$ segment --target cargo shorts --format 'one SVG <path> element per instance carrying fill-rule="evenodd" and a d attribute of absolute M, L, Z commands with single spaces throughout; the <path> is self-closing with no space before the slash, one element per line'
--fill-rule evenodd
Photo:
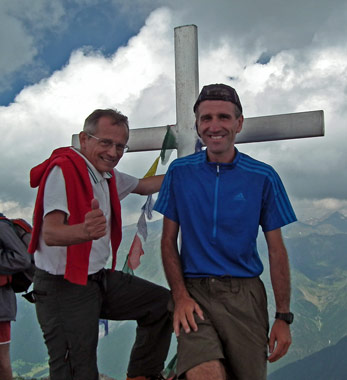
<path fill-rule="evenodd" d="M 186 287 L 191 296 L 200 306 L 204 315 L 203 321 L 196 314 L 195 318 L 199 331 L 187 333 L 181 328 L 180 334 L 178 338 L 178 352 L 177 373 L 179 378 L 183 378 L 186 371 L 198 365 L 211 360 L 221 360 L 225 367 L 229 379 L 248 380 L 265 380 L 266 376 L 268 335 L 269 327 L 266 292 L 262 281 L 258 278 L 207 277 L 209 278 L 186 278 Z"/>

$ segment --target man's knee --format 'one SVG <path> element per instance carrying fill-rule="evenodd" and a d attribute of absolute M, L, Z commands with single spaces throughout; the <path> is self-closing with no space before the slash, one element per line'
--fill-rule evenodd
<path fill-rule="evenodd" d="M 226 373 L 224 366 L 220 360 L 214 360 L 202 363 L 190 369 L 186 373 L 186 379 L 189 380 L 227 380 Z"/>

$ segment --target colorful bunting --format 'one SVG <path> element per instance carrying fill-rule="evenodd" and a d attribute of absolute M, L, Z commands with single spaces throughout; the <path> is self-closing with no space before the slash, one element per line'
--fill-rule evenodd
<path fill-rule="evenodd" d="M 144 252 L 142 248 L 142 243 L 139 237 L 136 233 L 128 255 L 128 261 L 127 259 L 128 266 L 130 269 L 135 270 L 140 264 L 140 258 L 144 253 Z"/>
<path fill-rule="evenodd" d="M 176 379 L 176 374 L 177 358 L 177 354 L 175 354 L 166 367 L 162 372 L 162 377 L 163 375 L 165 379 L 170 380 Z"/>
<path fill-rule="evenodd" d="M 147 218 L 147 219 L 151 220 L 152 218 L 152 213 L 155 201 L 154 203 L 154 201 L 152 195 L 149 195 L 145 203 L 142 207 L 141 210 L 143 210 Z"/>
<path fill-rule="evenodd" d="M 138 235 L 141 235 L 145 242 L 148 235 L 146 218 L 151 221 L 154 202 L 151 195 L 149 195 L 145 203 L 141 208 L 141 213 L 137 223 L 137 231 L 123 267 L 123 272 L 133 274 L 134 269 L 136 269 L 140 263 L 139 257 L 144 254 L 141 241 Z M 171 129 L 168 125 L 166 134 L 163 142 L 160 156 L 156 158 L 154 162 L 143 178 L 145 178 L 156 175 L 156 172 L 158 167 L 159 159 L 161 158 L 163 165 L 167 162 L 170 156 L 171 152 L 166 147 L 175 145 L 175 137 Z M 132 262 L 131 260 L 132 256 L 135 252 L 136 249 L 136 253 L 134 257 L 138 257 L 138 264 L 135 266 L 131 264 Z M 139 256 L 137 256 L 139 252 L 141 252 Z"/>
<path fill-rule="evenodd" d="M 160 157 L 160 155 L 154 162 L 148 171 L 143 178 L 145 178 L 153 176 L 156 174 L 157 169 Z"/>
<path fill-rule="evenodd" d="M 145 242 L 147 239 L 148 234 L 147 231 L 147 225 L 144 211 L 142 211 L 139 219 L 137 223 L 137 231 L 143 238 Z"/>
<path fill-rule="evenodd" d="M 128 261 L 129 253 L 126 258 L 125 262 L 122 269 L 122 272 L 127 274 L 134 275 L 134 271 L 128 266 Z"/>
<path fill-rule="evenodd" d="M 168 125 L 166 134 L 164 138 L 160 155 L 162 165 L 166 165 L 168 161 L 173 150 L 172 148 L 168 149 L 168 147 L 176 146 L 176 138 L 174 134 L 171 129 L 172 126 Z"/>
<path fill-rule="evenodd" d="M 102 325 L 104 325 L 104 336 L 107 336 L 108 334 L 108 320 L 106 319 L 99 319 L 99 326 Z"/>

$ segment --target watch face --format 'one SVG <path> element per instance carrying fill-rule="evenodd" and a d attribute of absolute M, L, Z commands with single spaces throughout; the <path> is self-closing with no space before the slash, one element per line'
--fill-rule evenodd
<path fill-rule="evenodd" d="M 288 313 L 276 313 L 275 317 L 276 319 L 280 319 L 284 321 L 289 324 L 291 324 L 293 322 L 294 318 L 294 314 L 290 312 Z"/>

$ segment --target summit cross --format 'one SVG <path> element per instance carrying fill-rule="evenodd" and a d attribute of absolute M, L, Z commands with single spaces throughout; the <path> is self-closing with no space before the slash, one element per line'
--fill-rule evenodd
<path fill-rule="evenodd" d="M 194 153 L 197 137 L 195 129 L 195 117 L 193 111 L 193 106 L 198 96 L 199 88 L 198 57 L 198 44 L 197 27 L 193 25 L 175 27 L 174 31 L 175 51 L 175 76 L 176 98 L 176 124 L 171 127 L 176 139 L 175 145 L 165 147 L 169 149 L 177 149 L 177 156 L 180 157 Z M 324 136 L 324 114 L 322 110 L 314 111 L 245 118 L 242 131 L 236 137 L 236 143 L 244 143 L 302 138 Z M 134 129 L 130 130 L 129 143 L 129 152 L 160 150 L 167 130 L 167 126 Z"/>

